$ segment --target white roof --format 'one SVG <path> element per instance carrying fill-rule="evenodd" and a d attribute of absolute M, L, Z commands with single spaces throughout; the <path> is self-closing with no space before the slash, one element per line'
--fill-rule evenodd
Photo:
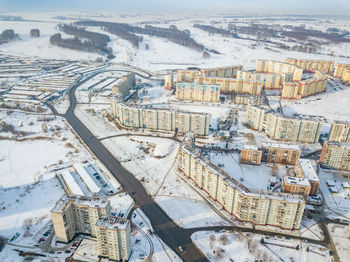
<path fill-rule="evenodd" d="M 292 184 L 304 186 L 310 186 L 310 184 L 308 180 L 309 179 L 304 178 L 296 177 L 285 176 L 287 177 L 284 177 L 284 179 L 287 185 L 288 184 Z"/>
<path fill-rule="evenodd" d="M 347 182 L 342 182 L 342 186 L 345 188 L 350 188 L 350 184 Z"/>
<path fill-rule="evenodd" d="M 244 144 L 243 149 L 252 150 L 258 150 L 258 147 L 253 145 L 245 145 Z"/>
<path fill-rule="evenodd" d="M 311 162 L 309 159 L 300 159 L 298 160 L 301 168 L 303 172 L 305 177 L 309 180 L 315 181 L 319 181 L 319 179 L 316 172 L 315 171 Z"/>
<path fill-rule="evenodd" d="M 66 184 L 69 188 L 72 194 L 75 195 L 80 195 L 84 196 L 85 195 L 82 190 L 78 184 L 75 180 L 70 172 L 66 170 L 61 173 L 61 175 L 64 180 Z"/>
<path fill-rule="evenodd" d="M 262 146 L 265 147 L 279 148 L 284 149 L 291 149 L 300 150 L 300 147 L 297 145 L 286 144 L 278 143 L 262 143 Z"/>
<path fill-rule="evenodd" d="M 82 165 L 78 164 L 74 164 L 73 166 L 76 171 L 85 183 L 89 189 L 92 193 L 98 193 L 100 190 L 100 188 L 91 177 Z"/>

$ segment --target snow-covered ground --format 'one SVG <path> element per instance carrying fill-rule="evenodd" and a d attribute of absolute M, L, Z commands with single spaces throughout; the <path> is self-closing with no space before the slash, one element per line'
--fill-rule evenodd
<path fill-rule="evenodd" d="M 324 247 L 295 240 L 290 240 L 273 237 L 266 237 L 256 234 L 253 235 L 249 233 L 227 232 L 201 231 L 203 232 L 197 232 L 192 235 L 192 239 L 199 249 L 204 253 L 210 261 L 238 261 L 251 262 L 259 260 L 264 261 L 298 261 L 303 262 L 314 261 L 327 262 L 331 260 L 328 253 L 328 250 Z"/>
<path fill-rule="evenodd" d="M 350 230 L 348 226 L 333 224 L 329 224 L 328 227 L 333 243 L 335 246 L 341 262 L 344 262 L 349 261 L 350 256 L 350 252 L 349 248 L 350 244 Z"/>

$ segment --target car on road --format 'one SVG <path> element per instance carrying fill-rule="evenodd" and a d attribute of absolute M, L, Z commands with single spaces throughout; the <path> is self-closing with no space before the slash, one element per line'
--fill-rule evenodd
<path fill-rule="evenodd" d="M 179 249 L 181 253 L 185 250 L 181 247 L 183 246 L 179 246 Z"/>

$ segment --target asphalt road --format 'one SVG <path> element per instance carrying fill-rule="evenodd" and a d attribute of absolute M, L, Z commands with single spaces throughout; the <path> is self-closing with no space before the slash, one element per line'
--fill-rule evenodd
<path fill-rule="evenodd" d="M 74 114 L 76 103 L 75 91 L 85 80 L 73 86 L 69 93 L 70 99 L 70 106 L 65 115 L 64 115 L 67 121 L 95 155 L 106 167 L 111 173 L 120 183 L 125 191 L 130 193 L 135 202 L 150 220 L 156 234 L 172 249 L 185 261 L 207 261 L 206 257 L 198 250 L 192 242 L 189 235 L 185 231 L 185 230 L 175 224 L 173 220 L 168 216 L 148 194 L 140 181 L 134 177 L 132 173 L 122 167 L 121 165 L 107 149 L 103 145 L 85 126 Z M 183 247 L 184 252 L 179 251 L 179 246 Z"/>

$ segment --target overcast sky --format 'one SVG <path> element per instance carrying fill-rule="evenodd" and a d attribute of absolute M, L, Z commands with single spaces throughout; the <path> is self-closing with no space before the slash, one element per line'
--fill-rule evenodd
<path fill-rule="evenodd" d="M 181 13 L 222 12 L 236 14 L 244 13 L 265 14 L 299 14 L 348 15 L 350 14 L 350 0 L 0 0 L 0 11 L 45 11 L 68 10 L 95 11 L 101 11 L 105 10 L 114 11 L 135 11 Z"/>

